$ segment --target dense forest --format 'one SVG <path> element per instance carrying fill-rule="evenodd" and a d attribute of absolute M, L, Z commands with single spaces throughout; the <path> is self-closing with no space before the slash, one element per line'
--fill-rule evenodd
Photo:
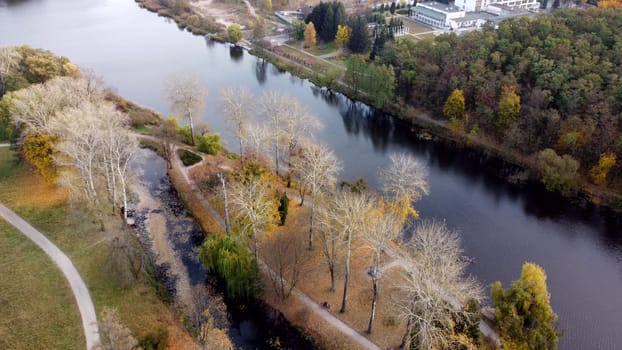
<path fill-rule="evenodd" d="M 462 92 L 465 112 L 457 122 L 463 131 L 473 136 L 492 139 L 506 148 L 543 163 L 542 168 L 553 167 L 552 172 L 578 172 L 597 185 L 620 188 L 622 168 L 615 164 L 622 154 L 621 116 L 622 112 L 622 11 L 593 9 L 587 11 L 559 10 L 550 15 L 507 19 L 497 29 L 490 27 L 460 35 L 444 34 L 430 40 L 413 41 L 405 40 L 387 43 L 375 60 L 393 67 L 395 74 L 395 94 L 403 103 L 425 108 L 440 115 L 452 92 Z M 572 187 L 576 178 L 575 174 L 566 174 L 570 180 L 558 186 L 545 183 L 548 188 L 565 191 L 565 187 Z"/>

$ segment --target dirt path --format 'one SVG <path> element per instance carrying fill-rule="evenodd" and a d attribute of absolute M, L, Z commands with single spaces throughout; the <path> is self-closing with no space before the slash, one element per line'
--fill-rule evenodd
<path fill-rule="evenodd" d="M 86 341 L 86 346 L 87 350 L 94 349 L 100 342 L 99 332 L 94 305 L 92 301 L 87 287 L 70 259 L 55 245 L 42 234 L 20 217 L 0 203 L 0 216 L 24 234 L 28 238 L 45 252 L 60 269 L 69 283 L 77 303 L 81 317 Z"/>

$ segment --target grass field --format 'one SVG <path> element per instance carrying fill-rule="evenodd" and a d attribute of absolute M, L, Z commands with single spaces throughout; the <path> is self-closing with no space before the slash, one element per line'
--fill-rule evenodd
<path fill-rule="evenodd" d="M 127 288 L 120 288 L 116 271 L 108 263 L 109 249 L 108 240 L 122 229 L 120 220 L 108 216 L 105 233 L 99 230 L 99 225 L 90 220 L 83 210 L 70 208 L 66 193 L 44 183 L 40 177 L 25 166 L 14 164 L 12 150 L 0 148 L 0 201 L 21 216 L 44 234 L 69 256 L 87 284 L 98 315 L 104 306 L 118 308 L 121 322 L 132 330 L 137 339 L 159 329 L 168 329 L 170 348 L 176 348 L 172 342 L 190 344 L 189 336 L 181 329 L 179 317 L 157 297 L 154 287 L 140 280 Z M 55 348 L 64 349 L 83 348 L 82 329 L 76 305 L 62 275 L 40 251 L 33 249 L 18 235 L 4 224 L 0 228 L 0 276 L 0 345 L 0 349 L 20 349 Z M 4 323 L 6 314 L 19 314 L 20 322 Z M 12 286 L 33 286 L 17 296 Z M 31 338 L 40 338 L 45 346 L 33 346 L 31 342 L 37 340 Z M 10 346 L 2 346 L 9 333 L 14 336 L 10 338 Z M 31 304 L 18 304 L 21 300 L 31 300 Z M 21 249 L 9 249 L 14 245 Z M 43 273 L 47 278 L 38 278 Z M 46 346 L 50 344 L 59 344 L 59 346 Z"/>

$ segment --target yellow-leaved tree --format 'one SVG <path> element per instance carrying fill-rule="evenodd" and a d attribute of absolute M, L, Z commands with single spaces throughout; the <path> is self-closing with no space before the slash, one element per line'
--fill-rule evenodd
<path fill-rule="evenodd" d="M 54 159 L 55 151 L 54 149 L 58 140 L 57 136 L 46 134 L 32 134 L 25 137 L 22 145 L 23 151 L 24 159 L 36 169 L 46 182 L 50 184 L 54 183 L 58 175 L 58 169 L 55 164 Z"/>
<path fill-rule="evenodd" d="M 335 38 L 335 42 L 342 51 L 344 47 L 346 47 L 350 39 L 352 31 L 351 28 L 346 25 L 338 25 L 338 29 Z"/>
<path fill-rule="evenodd" d="M 306 27 L 304 34 L 305 42 L 305 47 L 310 48 L 312 48 L 316 46 L 317 40 L 317 35 L 315 27 L 313 23 L 314 22 L 309 22 Z"/>
<path fill-rule="evenodd" d="M 605 185 L 607 181 L 607 176 L 610 171 L 616 163 L 616 153 L 604 153 L 600 155 L 598 164 L 591 168 L 589 175 L 593 183 L 599 186 Z"/>

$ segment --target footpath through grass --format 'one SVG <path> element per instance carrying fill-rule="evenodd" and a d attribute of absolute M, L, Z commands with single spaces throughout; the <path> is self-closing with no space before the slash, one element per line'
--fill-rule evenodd
<path fill-rule="evenodd" d="M 72 260 L 88 287 L 99 317 L 103 307 L 118 307 L 121 322 L 129 328 L 137 339 L 161 329 L 169 332 L 169 346 L 190 341 L 188 336 L 179 325 L 179 317 L 157 297 L 155 288 L 146 282 L 140 280 L 125 288 L 120 287 L 117 273 L 109 262 L 110 250 L 109 241 L 122 230 L 121 221 L 114 217 L 108 216 L 105 233 L 99 230 L 99 224 L 95 223 L 79 208 L 71 209 L 65 192 L 47 184 L 36 174 L 24 165 L 15 165 L 13 152 L 5 148 L 0 148 L 0 201 L 19 215 L 44 234 Z M 0 349 L 41 349 L 46 348 L 71 349 L 84 347 L 81 322 L 73 296 L 62 274 L 42 252 L 20 241 L 21 237 L 4 223 L 0 228 L 0 314 Z M 22 322 L 6 324 L 7 315 L 18 314 Z M 18 296 L 15 289 L 20 286 L 33 286 Z M 12 245 L 24 244 L 22 249 L 11 249 Z M 30 300 L 30 304 L 19 304 L 20 300 Z M 33 277 L 43 273 L 47 278 Z M 41 346 L 36 346 L 32 341 L 40 341 Z M 12 341 L 5 346 L 3 340 Z"/>

